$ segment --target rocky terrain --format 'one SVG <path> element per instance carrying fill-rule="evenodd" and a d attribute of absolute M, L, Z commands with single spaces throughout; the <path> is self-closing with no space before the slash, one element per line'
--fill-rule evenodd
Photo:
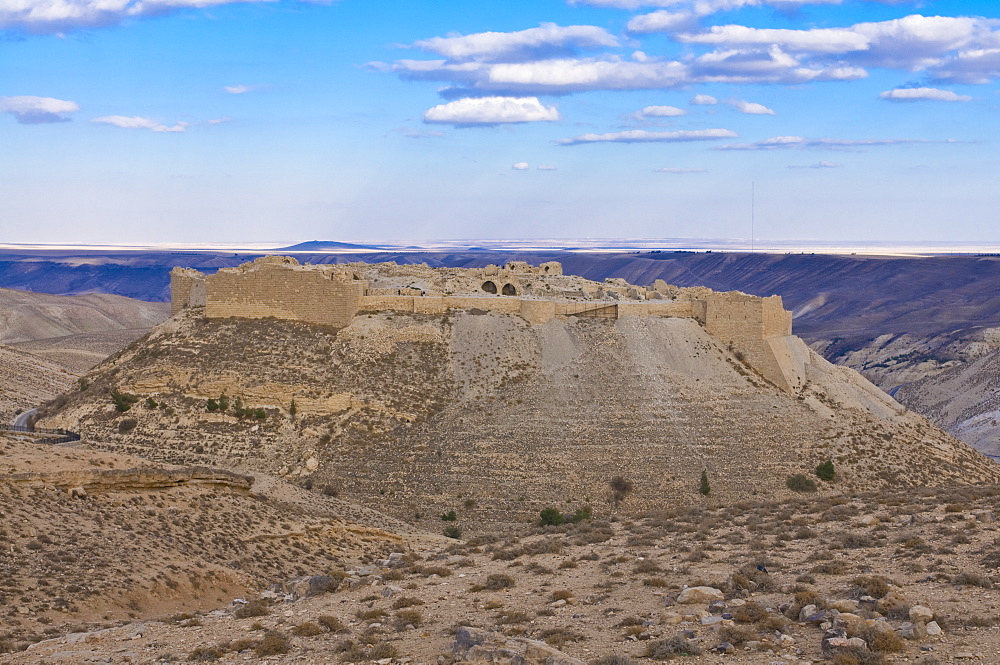
<path fill-rule="evenodd" d="M 803 665 L 993 663 L 1000 646 L 999 592 L 992 579 L 998 565 L 997 485 L 847 496 L 806 494 L 779 501 L 728 503 L 709 496 L 704 506 L 634 514 L 627 497 L 620 510 L 605 509 L 577 523 L 492 533 L 445 545 L 413 540 L 369 564 L 343 564 L 324 587 L 297 582 L 230 596 L 220 609 L 148 612 L 95 625 L 43 624 L 32 636 L 10 634 L 12 622 L 28 623 L 13 597 L 0 634 L 0 644 L 15 650 L 0 657 L 0 664 L 217 662 L 222 663 L 526 663 L 532 665 L 626 665 L 657 662 Z M 38 534 L 38 552 L 59 551 Z M 185 579 L 169 569 L 168 579 Z"/>
<path fill-rule="evenodd" d="M 4 289 L 0 289 L 0 422 L 9 423 L 15 413 L 35 407 L 72 388 L 79 376 L 108 356 L 118 351 L 145 334 L 169 316 L 169 306 L 161 303 L 149 303 L 106 294 L 92 294 L 81 296 L 61 296 Z"/>
<path fill-rule="evenodd" d="M 0 442 L 0 653 L 57 634 L 112 625 L 116 622 L 219 607 L 235 597 L 304 576 L 339 574 L 346 568 L 370 562 L 413 542 L 433 542 L 405 525 L 370 511 L 263 476 L 257 478 L 220 469 L 181 467 L 85 448 L 38 444 L 33 436 L 6 434 Z"/>
<path fill-rule="evenodd" d="M 455 511 L 459 527 L 473 532 L 523 523 L 551 503 L 571 510 L 608 502 L 607 481 L 617 474 L 634 483 L 636 508 L 700 503 L 699 478 L 705 471 L 717 495 L 731 501 L 788 495 L 787 479 L 829 459 L 842 469 L 842 490 L 998 481 L 999 467 L 898 404 L 852 371 L 829 364 L 815 353 L 808 357 L 806 388 L 794 396 L 770 386 L 690 318 L 557 319 L 534 327 L 517 316 L 470 310 L 441 315 L 391 313 L 360 315 L 343 330 L 272 320 L 204 320 L 193 313 L 169 320 L 142 342 L 110 358 L 85 377 L 86 388 L 62 397 L 41 411 L 40 425 L 76 429 L 97 446 L 174 463 L 219 466 L 245 471 L 264 471 L 371 506 L 430 529 L 440 514 Z"/>

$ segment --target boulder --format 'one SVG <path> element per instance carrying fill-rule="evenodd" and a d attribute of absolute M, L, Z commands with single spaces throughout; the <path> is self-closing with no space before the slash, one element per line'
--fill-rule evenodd
<path fill-rule="evenodd" d="M 678 596 L 676 602 L 680 604 L 708 604 L 714 601 L 721 601 L 725 599 L 724 593 L 720 590 L 712 587 L 703 586 L 685 588 Z"/>
<path fill-rule="evenodd" d="M 934 612 L 930 609 L 921 605 L 915 605 L 910 608 L 909 613 L 910 622 L 919 623 L 926 623 L 932 621 L 934 618 Z"/>

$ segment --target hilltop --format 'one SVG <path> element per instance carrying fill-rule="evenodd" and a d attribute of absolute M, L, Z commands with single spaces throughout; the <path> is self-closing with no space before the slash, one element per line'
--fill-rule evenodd
<path fill-rule="evenodd" d="M 606 507 L 609 478 L 619 474 L 634 483 L 633 507 L 705 503 L 697 488 L 703 470 L 711 481 L 713 502 L 791 495 L 785 480 L 831 460 L 840 472 L 839 490 L 997 481 L 997 466 L 886 396 L 852 370 L 835 367 L 782 330 L 779 301 L 660 286 L 655 290 L 622 282 L 596 283 L 570 276 L 508 271 L 497 282 L 528 288 L 537 295 L 433 295 L 435 287 L 482 283 L 484 271 L 435 273 L 431 268 L 339 266 L 334 274 L 269 259 L 208 280 L 208 307 L 195 305 L 198 275 L 181 273 L 178 314 L 138 345 L 112 357 L 88 375 L 88 389 L 61 398 L 43 411 L 42 425 L 77 429 L 98 445 L 176 463 L 225 465 L 234 469 L 268 471 L 318 489 L 324 488 L 432 529 L 439 514 L 455 511 L 462 527 L 474 530 L 531 519 L 545 505 Z M 355 313 L 339 328 L 273 317 L 330 316 L 298 288 L 292 309 L 270 290 L 232 291 L 242 279 L 277 285 L 283 280 L 339 280 L 356 295 Z M 753 320 L 739 317 L 774 306 L 775 335 L 742 333 Z M 577 300 L 547 300 L 540 295 L 568 281 Z M 545 302 L 587 315 L 536 314 Z M 242 307 L 267 318 L 233 317 Z M 712 309 L 727 313 L 722 328 Z"/>

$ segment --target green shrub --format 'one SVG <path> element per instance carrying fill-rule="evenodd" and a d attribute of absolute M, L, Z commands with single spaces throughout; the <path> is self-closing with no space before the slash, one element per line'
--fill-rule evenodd
<path fill-rule="evenodd" d="M 612 494 L 612 501 L 614 506 L 617 507 L 624 501 L 627 496 L 634 488 L 633 483 L 622 476 L 614 476 L 609 481 Z"/>
<path fill-rule="evenodd" d="M 455 510 L 451 510 L 441 515 L 441 520 L 451 522 L 457 521 L 457 514 Z"/>
<path fill-rule="evenodd" d="M 797 492 L 813 492 L 817 491 L 817 487 L 816 482 L 804 474 L 795 474 L 788 477 L 786 481 L 787 488 Z"/>
<path fill-rule="evenodd" d="M 700 482 L 699 491 L 702 495 L 707 496 L 709 495 L 711 490 L 706 470 L 703 470 L 700 478 Z"/>
<path fill-rule="evenodd" d="M 565 516 L 557 509 L 553 507 L 547 507 L 540 512 L 540 526 L 553 526 L 563 524 L 565 521 Z"/>
<path fill-rule="evenodd" d="M 816 466 L 816 474 L 821 480 L 829 482 L 835 479 L 835 472 L 833 462 L 828 460 Z"/>
<path fill-rule="evenodd" d="M 588 505 L 578 509 L 570 516 L 566 518 L 570 523 L 576 524 L 592 518 L 592 508 Z"/>
<path fill-rule="evenodd" d="M 126 434 L 132 431 L 137 427 L 138 423 L 137 419 L 131 418 L 126 418 L 120 421 L 117 429 L 120 434 Z"/>
<path fill-rule="evenodd" d="M 112 390 L 110 395 L 115 408 L 119 412 L 127 412 L 135 403 L 139 401 L 139 396 L 133 394 L 120 392 L 116 390 Z"/>
<path fill-rule="evenodd" d="M 454 539 L 460 539 L 462 535 L 462 529 L 457 525 L 452 524 L 444 528 L 443 534 L 447 537 Z"/>
<path fill-rule="evenodd" d="M 681 635 L 677 635 L 673 637 L 652 642 L 647 645 L 644 656 L 651 659 L 660 661 L 671 660 L 677 656 L 692 656 L 699 655 L 703 652 L 699 646 Z"/>

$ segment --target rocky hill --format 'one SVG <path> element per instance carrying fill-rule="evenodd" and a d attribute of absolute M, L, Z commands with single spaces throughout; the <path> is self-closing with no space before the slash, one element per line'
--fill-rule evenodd
<path fill-rule="evenodd" d="M 256 478 L 219 469 L 182 467 L 84 448 L 68 448 L 35 443 L 30 435 L 0 435 L 0 602 L 5 616 L 0 632 L 0 647 L 39 641 L 47 635 L 111 626 L 115 621 L 166 617 L 180 613 L 217 608 L 240 596 L 303 576 L 335 574 L 407 547 L 409 542 L 433 542 L 387 517 L 262 476 Z"/>
<path fill-rule="evenodd" d="M 45 409 L 42 425 L 77 429 L 97 445 L 171 462 L 267 471 L 333 492 L 438 530 L 440 514 L 454 511 L 462 526 L 474 529 L 533 518 L 546 505 L 607 507 L 609 478 L 619 475 L 634 483 L 634 508 L 705 501 L 697 488 L 703 470 L 712 485 L 712 500 L 729 501 L 790 494 L 785 480 L 830 459 L 840 472 L 840 490 L 996 481 L 999 467 L 892 400 L 852 370 L 833 366 L 798 342 L 806 364 L 806 384 L 799 394 L 789 394 L 769 384 L 692 319 L 626 317 L 616 320 L 561 317 L 536 326 L 515 315 L 470 310 L 431 315 L 386 312 L 359 315 L 343 330 L 270 319 L 202 319 L 193 311 L 162 324 L 150 337 L 108 360 L 88 375 L 89 388 L 61 398 Z"/>

